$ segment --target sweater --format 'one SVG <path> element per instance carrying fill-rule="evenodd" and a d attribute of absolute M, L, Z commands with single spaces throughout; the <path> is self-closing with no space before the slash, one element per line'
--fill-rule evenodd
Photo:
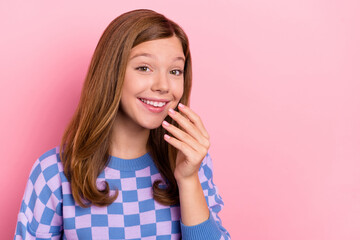
<path fill-rule="evenodd" d="M 212 168 L 212 160 L 208 153 L 202 162 L 198 174 L 210 213 L 209 219 L 195 226 L 187 226 L 182 223 L 180 213 L 180 205 L 165 206 L 160 204 L 153 199 L 152 192 L 152 185 L 155 180 L 164 180 L 155 165 L 149 153 L 135 159 L 127 160 L 109 155 L 109 163 L 97 178 L 97 185 L 100 190 L 106 180 L 110 187 L 110 194 L 114 194 L 117 189 L 119 193 L 117 199 L 111 204 L 105 207 L 92 206 L 85 208 L 80 207 L 73 199 L 70 183 L 64 174 L 59 155 L 59 145 L 40 156 L 32 167 L 23 198 L 18 216 L 14 239 L 147 239 L 163 240 L 168 239 L 204 239 L 209 240 L 230 239 L 229 233 L 223 226 L 218 214 L 224 205 L 223 201 L 213 181 Z"/>

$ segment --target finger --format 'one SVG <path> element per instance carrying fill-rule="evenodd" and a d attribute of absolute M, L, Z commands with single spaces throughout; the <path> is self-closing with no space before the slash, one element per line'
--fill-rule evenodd
<path fill-rule="evenodd" d="M 180 151 L 186 156 L 193 156 L 195 153 L 193 148 L 192 148 L 188 145 L 183 142 L 182 142 L 177 139 L 166 134 L 164 136 L 165 141 L 166 141 Z"/>
<path fill-rule="evenodd" d="M 165 121 L 163 121 L 162 126 L 170 133 L 180 141 L 188 145 L 196 151 L 199 149 L 199 142 L 198 142 L 192 137 L 188 134 L 171 124 Z"/>
<path fill-rule="evenodd" d="M 192 110 L 188 107 L 180 103 L 178 105 L 178 109 L 188 117 L 191 122 L 193 122 L 196 127 L 200 130 L 203 135 L 204 136 L 205 136 L 208 140 L 210 136 L 209 135 L 201 120 L 201 118 Z"/>
<path fill-rule="evenodd" d="M 209 141 L 196 126 L 194 123 L 193 123 L 187 118 L 176 112 L 172 109 L 169 109 L 169 116 L 173 118 L 184 130 L 194 138 L 201 144 L 206 147 L 209 147 Z"/>

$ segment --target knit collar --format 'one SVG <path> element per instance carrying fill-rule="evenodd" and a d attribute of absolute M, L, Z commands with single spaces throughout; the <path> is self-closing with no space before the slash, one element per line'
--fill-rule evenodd
<path fill-rule="evenodd" d="M 149 153 L 147 153 L 137 158 L 131 159 L 124 159 L 120 158 L 110 155 L 109 158 L 109 162 L 107 166 L 114 169 L 118 170 L 129 171 L 133 171 L 142 169 L 154 164 L 152 159 Z"/>

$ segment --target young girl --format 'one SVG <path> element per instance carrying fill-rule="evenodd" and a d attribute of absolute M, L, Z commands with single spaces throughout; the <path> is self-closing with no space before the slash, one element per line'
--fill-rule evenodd
<path fill-rule="evenodd" d="M 37 160 L 32 168 L 18 216 L 15 239 L 198 239 L 230 239 L 229 233 L 222 225 L 218 213 L 223 207 L 223 202 L 213 181 L 212 170 L 212 161 L 208 153 L 209 145 L 209 136 L 200 118 L 188 107 L 192 77 L 192 69 L 188 38 L 182 29 L 175 23 L 164 16 L 153 11 L 141 9 L 128 12 L 113 20 L 104 32 L 97 46 L 90 65 L 82 91 L 79 105 L 63 136 L 62 143 L 57 147 L 46 152 Z"/>

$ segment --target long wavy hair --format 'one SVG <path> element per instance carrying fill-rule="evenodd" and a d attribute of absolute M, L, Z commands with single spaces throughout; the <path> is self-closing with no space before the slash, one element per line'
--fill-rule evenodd
<path fill-rule="evenodd" d="M 109 185 L 106 181 L 102 190 L 97 188 L 96 179 L 108 164 L 111 134 L 115 118 L 118 112 L 126 68 L 130 54 L 131 49 L 141 43 L 148 41 L 176 36 L 181 42 L 185 57 L 184 80 L 184 91 L 180 102 L 188 106 L 192 80 L 192 68 L 188 37 L 180 26 L 163 15 L 151 10 L 139 9 L 122 14 L 111 22 L 102 35 L 98 43 L 92 58 L 81 93 L 80 101 L 72 118 L 63 135 L 60 147 L 60 157 L 64 167 L 64 172 L 71 184 L 72 194 L 76 202 L 84 208 L 91 205 L 106 206 L 112 203 L 118 197 L 118 189 L 115 194 L 111 194 Z M 152 186 L 154 199 L 163 205 L 173 205 L 179 203 L 179 194 L 177 184 L 173 172 L 174 172 L 177 150 L 163 139 L 165 131 L 161 126 L 155 129 L 151 129 L 148 141 L 148 148 L 155 164 L 165 181 L 165 187 L 159 187 L 160 180 L 155 181 Z M 168 115 L 166 121 L 178 126 Z"/>

